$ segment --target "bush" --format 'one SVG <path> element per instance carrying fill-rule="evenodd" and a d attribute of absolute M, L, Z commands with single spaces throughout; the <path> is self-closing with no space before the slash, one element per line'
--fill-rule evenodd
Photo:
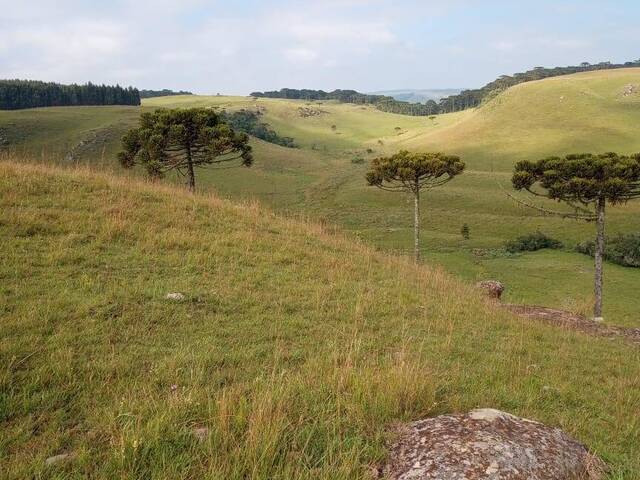
<path fill-rule="evenodd" d="M 559 241 L 548 236 L 543 233 L 538 231 L 527 235 L 521 236 L 514 240 L 508 241 L 505 245 L 506 250 L 510 253 L 514 253 L 526 251 L 535 251 L 546 248 L 555 249 L 559 249 L 563 247 L 563 244 Z"/>
<path fill-rule="evenodd" d="M 468 225 L 468 224 L 465 223 L 461 228 L 461 233 L 462 237 L 466 240 L 469 240 L 470 238 L 470 229 Z"/>
<path fill-rule="evenodd" d="M 640 233 L 632 233 L 630 234 L 619 234 L 615 237 L 611 238 L 607 238 L 605 245 L 604 259 L 616 264 L 629 267 L 640 267 Z M 576 251 L 593 257 L 595 254 L 595 245 L 594 241 L 586 241 L 576 245 Z"/>
<path fill-rule="evenodd" d="M 365 159 L 361 157 L 355 157 L 351 159 L 351 163 L 354 164 L 363 164 L 365 161 Z"/>

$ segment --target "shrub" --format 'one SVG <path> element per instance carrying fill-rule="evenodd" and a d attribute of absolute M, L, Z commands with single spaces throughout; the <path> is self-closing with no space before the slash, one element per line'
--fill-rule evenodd
<path fill-rule="evenodd" d="M 508 241 L 505 245 L 506 250 L 510 253 L 514 253 L 526 251 L 535 251 L 546 248 L 555 249 L 559 249 L 563 247 L 563 244 L 559 241 L 548 236 L 543 233 L 538 231 L 527 235 L 521 236 L 514 240 Z"/>
<path fill-rule="evenodd" d="M 363 164 L 365 161 L 365 159 L 361 157 L 355 157 L 351 159 L 351 163 L 354 164 Z"/>
<path fill-rule="evenodd" d="M 470 229 L 468 225 L 468 224 L 465 223 L 461 228 L 461 233 L 462 237 L 466 240 L 469 240 L 470 236 Z"/>
<path fill-rule="evenodd" d="M 628 234 L 619 234 L 612 238 L 607 238 L 605 245 L 604 259 L 616 264 L 629 267 L 640 267 L 640 233 L 632 233 Z M 586 241 L 576 245 L 576 251 L 587 255 L 594 256 L 595 248 L 594 241 Z"/>

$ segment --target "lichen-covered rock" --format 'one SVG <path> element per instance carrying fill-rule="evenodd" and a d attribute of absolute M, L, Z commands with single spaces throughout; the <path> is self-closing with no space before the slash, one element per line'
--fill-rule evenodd
<path fill-rule="evenodd" d="M 185 299 L 185 295 L 181 293 L 177 292 L 171 292 L 173 293 L 169 293 L 166 295 L 166 299 L 176 301 L 181 301 Z"/>
<path fill-rule="evenodd" d="M 500 299 L 501 296 L 505 288 L 503 284 L 497 281 L 491 280 L 487 280 L 476 283 L 476 287 L 482 290 L 491 298 L 496 299 Z"/>
<path fill-rule="evenodd" d="M 540 423 L 524 419 L 493 409 L 472 410 L 469 414 L 445 415 L 412 423 L 402 427 L 397 441 L 392 447 L 388 462 L 382 470 L 382 478 L 393 480 L 586 480 L 600 479 L 604 470 L 604 464 L 583 446 L 559 429 L 546 426 Z"/>

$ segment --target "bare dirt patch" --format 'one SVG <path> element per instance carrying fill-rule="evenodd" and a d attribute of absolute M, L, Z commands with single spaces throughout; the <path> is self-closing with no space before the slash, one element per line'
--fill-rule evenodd
<path fill-rule="evenodd" d="M 615 326 L 599 323 L 580 315 L 561 310 L 537 306 L 505 304 L 503 307 L 521 317 L 546 323 L 582 332 L 594 336 L 610 338 L 621 338 L 640 347 L 640 328 L 628 328 Z"/>

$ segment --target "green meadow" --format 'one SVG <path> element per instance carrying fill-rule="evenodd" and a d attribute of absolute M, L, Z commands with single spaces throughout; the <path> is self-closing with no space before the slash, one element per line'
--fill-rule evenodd
<path fill-rule="evenodd" d="M 491 278 L 506 283 L 505 301 L 556 307 L 588 313 L 593 272 L 590 259 L 572 251 L 576 243 L 593 237 L 594 225 L 546 217 L 518 205 L 505 195 L 510 189 L 510 173 L 515 161 L 585 151 L 630 153 L 640 151 L 640 93 L 627 94 L 626 86 L 640 84 L 640 68 L 583 73 L 522 84 L 508 90 L 476 109 L 429 118 L 382 113 L 371 106 L 243 97 L 207 96 L 175 96 L 145 100 L 142 107 L 94 107 L 41 109 L 0 113 L 0 136 L 8 137 L 12 149 L 31 157 L 53 159 L 62 164 L 97 165 L 115 172 L 120 170 L 114 159 L 120 133 L 135 123 L 140 110 L 168 107 L 210 106 L 231 111 L 243 108 L 261 111 L 263 120 L 281 135 L 293 137 L 300 148 L 290 149 L 257 140 L 253 141 L 256 162 L 251 169 L 198 172 L 199 188 L 236 200 L 256 200 L 278 211 L 332 224 L 378 248 L 397 253 L 408 252 L 412 244 L 412 212 L 409 198 L 367 187 L 364 177 L 369 159 L 403 149 L 444 151 L 460 155 L 467 164 L 467 172 L 445 187 L 422 196 L 423 261 L 441 266 L 468 282 Z M 605 265 L 605 317 L 609 323 L 639 327 L 638 302 L 629 291 L 640 282 L 640 270 Z M 566 245 L 563 250 L 508 256 L 502 248 L 505 241 L 538 230 L 559 239 Z M 640 230 L 640 202 L 608 210 L 608 234 Z M 471 238 L 465 241 L 459 232 L 463 224 L 469 224 Z M 74 159 L 64 158 L 75 145 Z"/>
<path fill-rule="evenodd" d="M 481 297 L 475 289 L 434 265 L 413 265 L 408 258 L 377 251 L 371 239 L 391 247 L 395 244 L 372 233 L 362 242 L 330 225 L 283 216 L 253 201 L 230 202 L 206 191 L 190 196 L 182 186 L 146 182 L 134 176 L 115 175 L 80 166 L 33 165 L 18 156 L 0 159 L 0 395 L 0 471 L 3 479 L 173 479 L 177 478 L 238 479 L 371 479 L 371 469 L 383 461 L 393 423 L 479 407 L 497 408 L 563 428 L 607 461 L 610 479 L 638 479 L 640 470 L 640 376 L 640 349 L 620 341 L 593 337 L 516 318 Z M 572 254 L 537 253 L 520 258 L 488 260 L 515 288 L 549 290 L 540 268 L 567 282 L 564 296 L 580 295 L 581 286 L 571 279 L 567 258 L 588 271 L 588 262 Z M 290 201 L 304 204 L 311 186 L 317 206 L 322 182 L 306 164 L 294 165 L 298 151 L 275 164 L 300 181 L 301 196 Z M 452 264 L 448 253 L 433 246 L 446 244 L 445 223 L 433 225 L 428 253 L 436 263 Z M 363 189 L 361 199 L 373 198 L 381 209 L 398 209 L 398 224 L 404 222 L 400 207 Z M 278 173 L 259 164 L 244 181 Z M 520 278 L 511 263 L 538 273 L 534 278 Z M 66 454 L 66 461 L 46 466 L 47 457 Z M 472 277 L 479 267 L 458 262 Z M 180 302 L 166 298 L 171 291 L 185 294 Z M 627 273 L 609 267 L 610 279 Z M 329 168 L 340 160 L 319 158 Z M 340 193 L 356 187 L 350 186 L 334 185 Z"/>

